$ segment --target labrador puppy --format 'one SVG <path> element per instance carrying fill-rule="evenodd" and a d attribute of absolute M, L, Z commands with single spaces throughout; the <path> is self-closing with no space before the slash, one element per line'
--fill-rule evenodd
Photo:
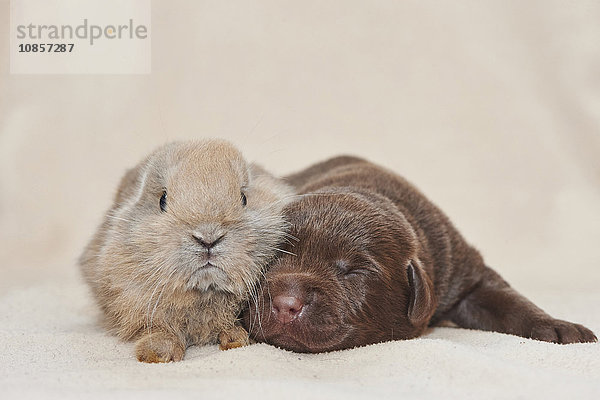
<path fill-rule="evenodd" d="M 553 318 L 517 292 L 498 274 L 486 265 L 479 252 L 467 243 L 445 215 L 419 191 L 399 175 L 359 158 L 342 156 L 315 165 L 287 178 L 302 196 L 286 207 L 285 214 L 291 225 L 289 240 L 281 255 L 268 270 L 261 288 L 242 317 L 245 326 L 255 340 L 299 352 L 325 352 L 392 340 L 415 338 L 427 328 L 448 320 L 460 327 L 506 333 L 554 343 L 594 342 L 598 339 L 584 326 Z"/>

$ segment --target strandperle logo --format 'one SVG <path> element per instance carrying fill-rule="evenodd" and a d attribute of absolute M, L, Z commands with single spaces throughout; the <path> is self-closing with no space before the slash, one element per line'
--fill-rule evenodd
<path fill-rule="evenodd" d="M 151 0 L 10 0 L 10 73 L 27 74 L 147 74 L 151 72 L 152 27 L 151 8 Z"/>
<path fill-rule="evenodd" d="M 148 38 L 148 26 L 141 24 L 135 24 L 134 19 L 129 19 L 128 24 L 104 25 L 88 24 L 88 19 L 84 19 L 81 25 L 41 25 L 31 23 L 27 25 L 16 25 L 17 39 L 46 40 L 83 39 L 89 40 L 90 45 L 94 45 L 94 41 L 102 39 L 114 40 L 117 39 L 140 39 L 142 40 Z"/>

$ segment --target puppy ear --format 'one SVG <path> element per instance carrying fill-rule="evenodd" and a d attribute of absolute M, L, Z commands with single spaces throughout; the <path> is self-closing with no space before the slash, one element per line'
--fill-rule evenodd
<path fill-rule="evenodd" d="M 436 305 L 436 301 L 432 283 L 430 279 L 427 275 L 418 261 L 414 260 L 407 265 L 407 272 L 409 287 L 409 297 L 408 316 L 409 320 L 413 326 L 420 326 L 428 323 L 435 310 Z"/>

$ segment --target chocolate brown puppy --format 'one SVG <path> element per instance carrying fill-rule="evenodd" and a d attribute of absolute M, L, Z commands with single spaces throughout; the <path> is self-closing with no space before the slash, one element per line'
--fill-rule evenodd
<path fill-rule="evenodd" d="M 343 349 L 390 340 L 415 338 L 427 328 L 443 321 L 451 321 L 460 327 L 500 332 L 556 343 L 592 342 L 597 340 L 594 334 L 584 326 L 553 318 L 517 292 L 484 262 L 479 252 L 467 243 L 445 215 L 422 194 L 402 177 L 366 161 L 352 157 L 338 157 L 311 167 L 287 178 L 302 196 L 283 211 L 293 226 L 291 233 L 299 240 L 292 240 L 285 249 L 289 254 L 282 255 L 270 268 L 260 291 L 243 316 L 244 324 L 254 339 L 299 352 L 319 352 Z"/>

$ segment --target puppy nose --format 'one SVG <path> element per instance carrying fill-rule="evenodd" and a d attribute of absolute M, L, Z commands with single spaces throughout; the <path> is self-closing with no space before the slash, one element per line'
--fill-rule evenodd
<path fill-rule="evenodd" d="M 278 321 L 285 324 L 290 322 L 297 318 L 302 309 L 304 305 L 298 297 L 292 296 L 277 295 L 272 302 L 272 309 L 273 313 Z"/>
<path fill-rule="evenodd" d="M 223 240 L 225 234 L 223 234 L 215 238 L 216 237 L 211 237 L 208 235 L 204 235 L 197 233 L 195 233 L 192 235 L 197 242 L 202 246 L 208 250 L 209 250 Z"/>

